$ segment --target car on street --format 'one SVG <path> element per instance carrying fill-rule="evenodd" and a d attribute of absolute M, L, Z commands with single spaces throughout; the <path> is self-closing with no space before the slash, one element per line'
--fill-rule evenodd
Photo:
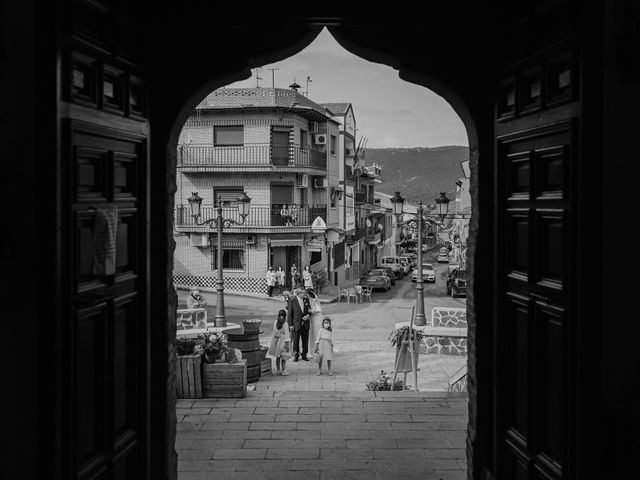
<path fill-rule="evenodd" d="M 459 295 L 463 295 L 466 296 L 467 288 L 467 274 L 466 270 L 462 270 L 458 268 L 454 268 L 447 276 L 446 289 L 446 294 L 455 297 Z"/>
<path fill-rule="evenodd" d="M 372 287 L 374 289 L 381 289 L 387 291 L 391 288 L 391 280 L 386 271 L 382 269 L 375 269 L 367 272 L 361 277 L 360 281 L 360 285 Z"/>
<path fill-rule="evenodd" d="M 383 256 L 381 260 L 381 267 L 388 267 L 392 268 L 396 278 L 399 279 L 403 278 L 405 274 L 404 268 L 401 264 L 400 257 L 396 256 Z"/>
<path fill-rule="evenodd" d="M 404 275 L 406 275 L 411 271 L 412 267 L 411 263 L 408 258 L 402 257 L 400 259 L 400 263 L 404 273 Z"/>
<path fill-rule="evenodd" d="M 446 252 L 439 252 L 437 258 L 437 262 L 440 263 L 445 263 L 449 261 L 449 254 Z"/>
<path fill-rule="evenodd" d="M 405 258 L 408 262 L 411 269 L 415 268 L 417 265 L 417 256 L 416 254 L 408 253 L 404 253 L 400 255 L 401 260 Z"/>
<path fill-rule="evenodd" d="M 391 281 L 391 285 L 394 286 L 396 285 L 396 281 L 394 272 L 392 268 L 390 267 L 376 267 L 376 269 L 385 270 Z"/>
<path fill-rule="evenodd" d="M 423 281 L 435 283 L 436 279 L 436 272 L 432 264 L 422 264 L 422 271 Z M 412 282 L 417 282 L 418 276 L 418 270 L 419 269 L 415 268 L 412 274 Z"/>

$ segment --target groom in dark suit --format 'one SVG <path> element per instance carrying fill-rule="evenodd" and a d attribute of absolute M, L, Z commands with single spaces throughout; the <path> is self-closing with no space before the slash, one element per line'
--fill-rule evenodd
<path fill-rule="evenodd" d="M 299 344 L 302 340 L 302 360 L 308 361 L 308 341 L 310 325 L 310 304 L 308 299 L 304 294 L 304 290 L 300 289 L 295 289 L 295 296 L 290 301 L 287 310 L 287 322 L 292 333 L 294 358 L 294 362 L 298 361 L 300 354 L 300 348 Z"/>

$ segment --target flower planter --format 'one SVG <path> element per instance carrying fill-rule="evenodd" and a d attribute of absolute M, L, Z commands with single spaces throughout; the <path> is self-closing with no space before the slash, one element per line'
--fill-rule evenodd
<path fill-rule="evenodd" d="M 202 390 L 204 398 L 245 397 L 246 394 L 247 376 L 247 361 L 245 359 L 234 363 L 224 363 L 202 364 Z"/>
<path fill-rule="evenodd" d="M 176 363 L 176 390 L 177 398 L 183 399 L 194 398 L 203 398 L 203 389 L 201 359 L 201 355 L 185 355 L 183 356 L 177 356 Z"/>

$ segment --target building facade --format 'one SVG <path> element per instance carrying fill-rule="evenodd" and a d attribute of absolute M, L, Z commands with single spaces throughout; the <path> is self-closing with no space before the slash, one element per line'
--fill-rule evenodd
<path fill-rule="evenodd" d="M 317 282 L 322 278 L 330 281 L 343 264 L 340 260 L 340 216 L 337 196 L 340 172 L 339 137 L 338 124 L 327 109 L 298 93 L 296 89 L 261 88 L 217 89 L 199 105 L 186 121 L 179 138 L 175 203 L 175 253 L 174 280 L 176 285 L 214 287 L 217 271 L 217 232 L 206 225 L 197 224 L 216 216 L 215 199 L 221 198 L 224 218 L 239 220 L 235 200 L 244 191 L 251 199 L 249 214 L 242 225 L 232 225 L 224 229 L 222 241 L 224 279 L 226 289 L 264 293 L 266 289 L 266 272 L 269 266 L 284 269 L 287 287 L 292 283 L 291 271 L 294 264 L 300 273 L 305 265 L 310 265 Z M 195 191 L 203 199 L 200 218 L 193 219 L 188 199 Z"/>

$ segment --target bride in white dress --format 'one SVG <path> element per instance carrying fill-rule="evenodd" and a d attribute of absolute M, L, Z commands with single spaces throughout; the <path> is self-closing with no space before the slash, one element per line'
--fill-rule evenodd
<path fill-rule="evenodd" d="M 319 299 L 313 290 L 307 292 L 309 299 L 311 309 L 310 320 L 309 343 L 309 352 L 313 352 L 315 348 L 315 343 L 317 336 L 318 332 L 322 327 L 322 313 Z"/>

